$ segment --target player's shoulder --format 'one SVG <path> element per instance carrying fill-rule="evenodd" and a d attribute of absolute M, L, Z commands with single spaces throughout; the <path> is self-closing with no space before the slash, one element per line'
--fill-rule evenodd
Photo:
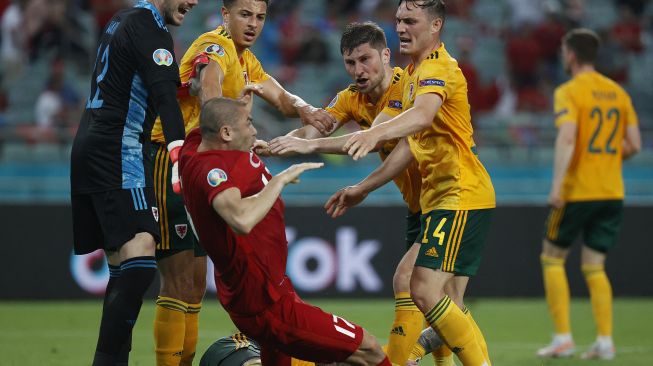
<path fill-rule="evenodd" d="M 554 90 L 554 95 L 558 95 L 567 92 L 572 89 L 578 86 L 579 85 L 578 81 L 579 80 L 571 79 L 564 82 L 557 86 Z"/>
<path fill-rule="evenodd" d="M 169 31 L 163 18 L 157 9 L 149 2 L 141 2 L 129 9 L 125 10 L 124 17 L 124 21 L 136 28 L 140 30 L 149 29 L 149 30 L 158 31 L 169 33 Z"/>
<path fill-rule="evenodd" d="M 218 29 L 204 33 L 197 38 L 193 43 L 193 47 L 201 48 L 201 51 L 210 54 L 214 54 L 218 56 L 233 55 L 235 58 L 236 52 L 235 46 L 230 37 L 225 36 L 219 27 Z"/>

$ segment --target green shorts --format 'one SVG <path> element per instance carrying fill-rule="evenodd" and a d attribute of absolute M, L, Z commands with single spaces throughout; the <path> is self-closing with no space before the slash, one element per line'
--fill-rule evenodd
<path fill-rule="evenodd" d="M 161 235 L 161 240 L 156 247 L 156 256 L 157 260 L 165 258 L 185 250 L 194 249 L 195 256 L 206 256 L 206 253 L 197 240 L 191 228 L 184 205 L 182 196 L 174 193 L 170 179 L 172 166 L 170 163 L 169 155 L 166 146 L 159 144 L 153 142 L 150 155 L 153 166 L 154 182 L 154 187 L 157 203 L 159 210 L 159 224 Z"/>
<path fill-rule="evenodd" d="M 417 242 L 417 238 L 420 232 L 421 228 L 421 224 L 420 219 L 421 215 L 421 211 L 414 213 L 408 211 L 408 212 L 405 218 L 406 222 L 406 229 L 405 236 L 406 246 L 406 250 L 409 250 L 413 244 Z"/>
<path fill-rule="evenodd" d="M 421 216 L 421 230 L 418 239 L 421 244 L 420 250 L 415 265 L 440 270 L 458 275 L 471 276 L 476 274 L 480 264 L 493 209 L 483 209 L 479 210 L 434 210 Z"/>
<path fill-rule="evenodd" d="M 568 202 L 560 209 L 551 208 L 545 224 L 545 235 L 546 239 L 557 246 L 564 248 L 570 247 L 582 231 L 584 244 L 593 249 L 604 253 L 616 245 L 623 218 L 623 200 L 607 200 L 601 201 Z"/>

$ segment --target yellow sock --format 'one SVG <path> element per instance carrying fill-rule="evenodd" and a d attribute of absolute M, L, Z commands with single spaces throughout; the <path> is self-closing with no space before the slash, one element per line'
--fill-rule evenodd
<path fill-rule="evenodd" d="M 564 266 L 565 259 L 554 258 L 542 255 L 541 260 L 544 281 L 545 293 L 551 315 L 553 319 L 555 331 L 556 334 L 567 334 L 571 333 L 570 320 L 570 296 L 569 287 Z"/>
<path fill-rule="evenodd" d="M 154 325 L 154 331 L 156 360 L 157 366 L 176 366 L 180 364 L 183 351 L 186 323 L 185 319 L 188 305 L 183 301 L 167 297 L 157 297 Z"/>
<path fill-rule="evenodd" d="M 582 269 L 588 288 L 590 296 L 594 318 L 596 323 L 598 336 L 612 336 L 612 291 L 609 279 L 607 277 L 603 265 L 582 265 Z"/>
<path fill-rule="evenodd" d="M 449 347 L 457 356 L 465 366 L 478 366 L 487 365 L 485 358 L 481 349 L 476 340 L 473 328 L 465 315 L 447 295 L 425 314 L 427 320 L 443 339 Z"/>
<path fill-rule="evenodd" d="M 488 366 L 491 366 L 487 344 L 483 335 L 478 325 L 473 318 L 471 313 L 467 307 L 462 310 L 472 325 L 477 342 L 481 348 L 481 349 L 488 364 Z"/>
<path fill-rule="evenodd" d="M 439 366 L 455 366 L 454 361 L 453 353 L 446 345 L 442 345 L 433 351 L 432 356 L 434 360 L 434 365 Z"/>
<path fill-rule="evenodd" d="M 420 310 L 417 308 L 408 292 L 400 292 L 395 295 L 395 316 L 390 333 L 387 351 L 388 358 L 392 364 L 405 365 L 412 348 L 418 339 L 421 332 L 424 317 Z"/>
<path fill-rule="evenodd" d="M 426 355 L 426 351 L 422 345 L 418 343 L 415 343 L 409 354 L 408 359 L 408 360 L 415 361 L 419 360 L 425 356 Z"/>
<path fill-rule="evenodd" d="M 188 304 L 188 310 L 185 317 L 185 335 L 183 347 L 183 352 L 180 366 L 191 366 L 196 352 L 196 348 L 198 337 L 199 317 L 199 313 L 202 307 L 201 302 L 197 304 Z"/>
<path fill-rule="evenodd" d="M 308 361 L 301 360 L 293 358 L 291 358 L 291 366 L 315 366 L 315 363 Z"/>

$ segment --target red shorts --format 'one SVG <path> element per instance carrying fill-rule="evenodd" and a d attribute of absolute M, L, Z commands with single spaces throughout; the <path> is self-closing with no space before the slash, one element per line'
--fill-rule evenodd
<path fill-rule="evenodd" d="M 319 308 L 303 302 L 294 292 L 284 296 L 271 306 L 262 312 L 254 316 L 246 317 L 230 314 L 232 320 L 239 330 L 259 343 L 261 347 L 262 364 L 268 366 L 290 365 L 290 356 L 299 359 L 321 363 L 342 362 L 358 349 L 363 339 L 363 328 L 335 315 L 325 312 Z"/>

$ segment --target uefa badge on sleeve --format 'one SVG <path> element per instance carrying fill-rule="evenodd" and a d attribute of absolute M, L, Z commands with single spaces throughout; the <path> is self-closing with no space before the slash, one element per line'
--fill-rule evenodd
<path fill-rule="evenodd" d="M 223 170 L 218 168 L 215 168 L 208 172 L 207 179 L 208 184 L 212 187 L 216 187 L 218 186 L 223 182 L 227 181 L 227 175 Z"/>
<path fill-rule="evenodd" d="M 205 49 L 206 52 L 211 54 L 215 54 L 221 57 L 225 55 L 225 51 L 223 47 L 220 45 L 216 44 L 212 44 Z"/>
<path fill-rule="evenodd" d="M 160 66 L 171 66 L 174 60 L 171 52 L 166 49 L 161 48 L 154 51 L 152 56 L 155 63 Z"/>

